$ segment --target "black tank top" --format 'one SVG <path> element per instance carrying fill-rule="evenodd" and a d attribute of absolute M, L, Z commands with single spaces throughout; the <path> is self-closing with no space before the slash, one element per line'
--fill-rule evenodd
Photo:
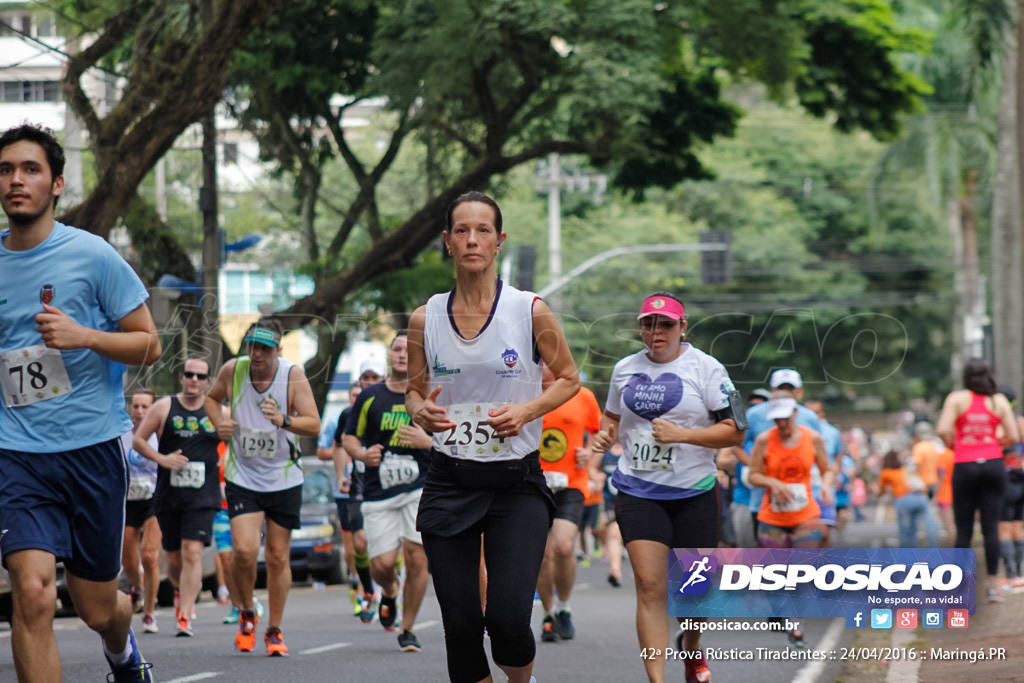
<path fill-rule="evenodd" d="M 159 468 L 155 498 L 157 512 L 221 507 L 217 448 L 220 440 L 213 425 L 202 406 L 195 410 L 188 410 L 183 407 L 176 396 L 172 396 L 170 408 L 159 441 L 159 452 L 167 455 L 179 449 L 189 460 L 188 466 L 183 470 L 175 472 L 163 467 Z"/>

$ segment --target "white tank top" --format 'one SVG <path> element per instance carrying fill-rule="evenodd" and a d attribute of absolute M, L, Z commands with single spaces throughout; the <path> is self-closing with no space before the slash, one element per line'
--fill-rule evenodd
<path fill-rule="evenodd" d="M 292 488 L 303 484 L 303 474 L 298 462 L 299 455 L 295 441 L 295 434 L 277 427 L 263 414 L 259 406 L 268 395 L 274 399 L 283 415 L 288 407 L 288 376 L 293 363 L 279 356 L 276 371 L 267 391 L 257 393 L 250 380 L 250 357 L 242 356 L 237 359 L 233 377 L 231 416 L 239 424 L 231 441 L 229 455 L 225 468 L 225 480 L 254 491 L 269 492 Z"/>
<path fill-rule="evenodd" d="M 499 280 L 494 304 L 488 320 L 475 339 L 466 339 L 457 332 L 451 312 L 454 291 L 435 295 L 427 301 L 424 333 L 424 347 L 430 378 L 429 392 L 440 384 L 442 388 L 436 402 L 448 412 L 447 418 L 457 425 L 456 429 L 433 434 L 433 448 L 456 458 L 489 461 L 520 459 L 539 448 L 542 417 L 527 423 L 517 436 L 498 440 L 490 426 L 481 423 L 488 419 L 487 411 L 502 404 L 516 404 L 530 401 L 541 394 L 541 370 L 536 359 L 533 333 L 532 310 L 536 295 L 504 284 Z"/>

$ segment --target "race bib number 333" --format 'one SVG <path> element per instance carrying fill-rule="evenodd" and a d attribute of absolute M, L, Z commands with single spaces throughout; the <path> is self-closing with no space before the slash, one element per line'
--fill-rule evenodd
<path fill-rule="evenodd" d="M 72 388 L 62 356 L 59 350 L 47 348 L 42 344 L 0 353 L 0 385 L 6 405 L 10 407 L 20 407 L 55 398 L 72 392 Z"/>

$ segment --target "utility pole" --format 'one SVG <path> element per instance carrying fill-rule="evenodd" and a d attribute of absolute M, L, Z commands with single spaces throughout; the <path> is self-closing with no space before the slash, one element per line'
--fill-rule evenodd
<path fill-rule="evenodd" d="M 217 172 L 217 136 L 214 106 L 202 119 L 202 155 L 203 185 L 200 189 L 199 203 L 203 218 L 203 251 L 202 278 L 203 292 L 200 303 L 202 316 L 202 347 L 212 370 L 220 365 L 221 340 L 218 307 L 219 303 L 218 280 L 221 254 L 218 219 Z M 212 0 L 201 0 L 201 19 L 204 26 L 208 28 L 212 22 L 213 13 Z"/>
<path fill-rule="evenodd" d="M 561 211 L 560 202 L 561 184 L 559 158 L 557 153 L 550 153 L 548 159 L 548 230 L 549 282 L 555 282 L 560 276 L 562 272 L 561 247 Z M 554 293 L 548 303 L 551 309 L 558 315 L 562 314 L 561 295 Z"/>
<path fill-rule="evenodd" d="M 561 193 L 564 185 L 567 191 L 579 190 L 586 193 L 594 182 L 594 200 L 598 202 L 606 189 L 608 177 L 603 174 L 587 175 L 575 171 L 569 174 L 562 174 L 558 153 L 550 153 L 546 163 L 541 162 L 538 169 L 541 190 L 547 193 L 548 201 L 548 263 L 549 285 L 561 279 L 562 275 L 561 222 Z M 552 311 L 560 317 L 562 310 L 562 299 L 557 287 L 551 291 L 551 295 L 547 302 Z"/>

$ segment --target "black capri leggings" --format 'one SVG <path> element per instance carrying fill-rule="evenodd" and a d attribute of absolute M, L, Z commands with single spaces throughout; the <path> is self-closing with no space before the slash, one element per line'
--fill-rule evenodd
<path fill-rule="evenodd" d="M 485 516 L 465 531 L 449 537 L 422 532 L 423 545 L 429 560 L 435 591 L 442 612 L 449 677 L 453 683 L 474 682 L 487 678 L 490 670 L 483 643 L 484 626 L 490 638 L 492 654 L 496 663 L 512 667 L 526 666 L 534 659 L 536 647 L 531 625 L 533 597 L 544 552 L 550 520 L 549 506 L 541 495 L 497 492 Z M 478 594 L 481 532 L 484 537 L 484 552 L 487 571 L 487 614 L 483 615 Z"/>
<path fill-rule="evenodd" d="M 955 464 L 952 477 L 953 509 L 956 531 L 955 548 L 970 548 L 973 531 L 975 512 L 979 511 L 984 544 L 986 569 L 989 576 L 995 576 L 998 572 L 1000 552 L 998 534 L 998 524 L 1002 507 L 1006 478 L 1003 458 L 993 458 L 980 462 L 960 462 Z"/>

